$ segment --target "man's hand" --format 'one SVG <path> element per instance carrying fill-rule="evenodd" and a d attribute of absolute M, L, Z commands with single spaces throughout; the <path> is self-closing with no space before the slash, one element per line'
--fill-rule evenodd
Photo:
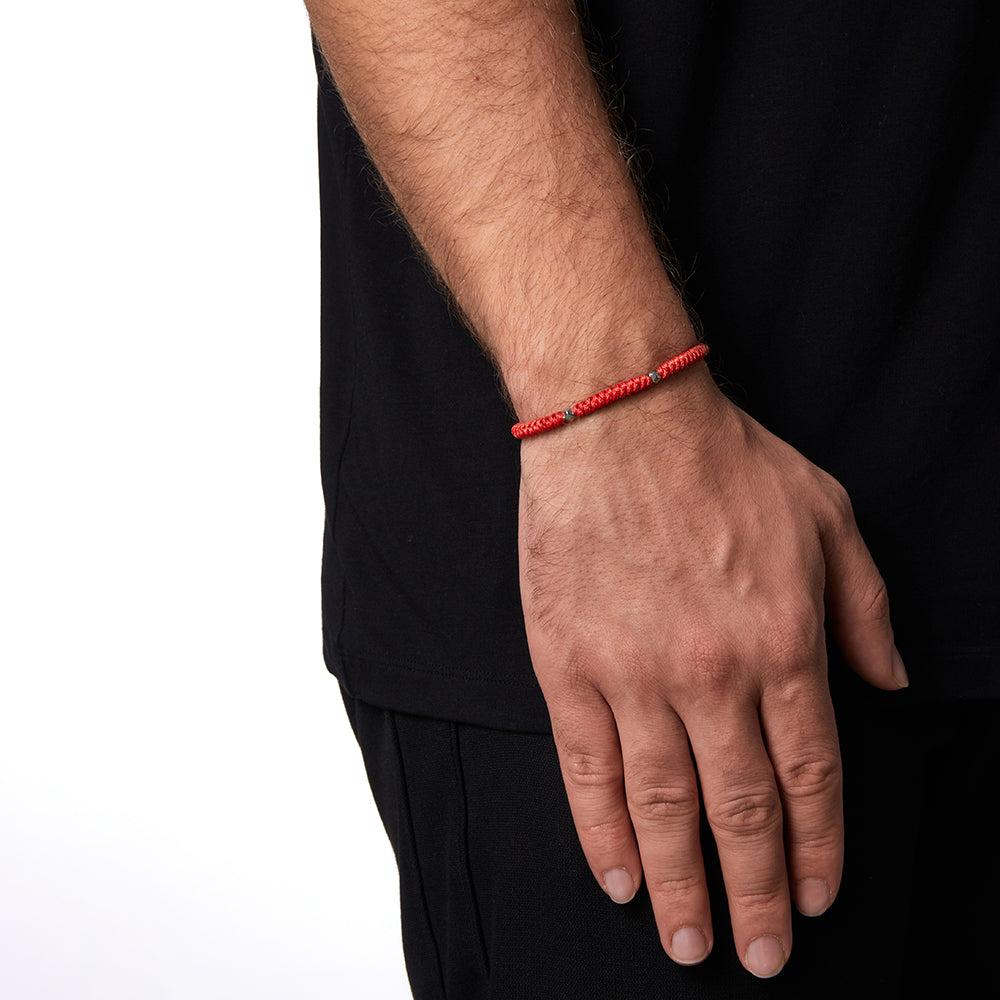
<path fill-rule="evenodd" d="M 849 501 L 839 484 L 723 398 L 702 373 L 690 372 L 665 385 L 522 444 L 520 543 L 522 597 L 532 660 L 550 711 L 568 795 L 583 848 L 597 881 L 619 902 L 629 900 L 645 877 L 664 948 L 678 963 L 693 964 L 706 957 L 714 941 L 699 840 L 702 803 L 718 845 L 738 953 L 751 973 L 765 977 L 780 972 L 792 948 L 790 898 L 804 914 L 820 914 L 839 890 L 843 851 L 840 758 L 826 675 L 824 595 L 844 651 L 859 674 L 879 688 L 896 689 L 906 682 L 890 629 L 885 588 L 854 523 Z"/>

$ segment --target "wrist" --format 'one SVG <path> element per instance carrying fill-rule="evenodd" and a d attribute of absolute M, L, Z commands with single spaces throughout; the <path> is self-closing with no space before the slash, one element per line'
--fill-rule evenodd
<path fill-rule="evenodd" d="M 564 428 L 521 440 L 521 479 L 542 490 L 589 490 L 597 487 L 597 481 L 615 482 L 623 475 L 628 482 L 649 483 L 654 494 L 670 483 L 672 488 L 686 490 L 744 435 L 745 415 L 718 389 L 704 360 L 644 392 L 632 395 Z"/>

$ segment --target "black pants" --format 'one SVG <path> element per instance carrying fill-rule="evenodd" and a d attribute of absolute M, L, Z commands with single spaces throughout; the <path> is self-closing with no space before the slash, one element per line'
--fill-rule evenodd
<path fill-rule="evenodd" d="M 835 998 L 845 1000 L 939 997 L 1000 998 L 1000 919 L 996 811 L 1000 733 L 1000 702 L 921 704 L 904 692 L 886 695 L 849 679 L 835 695 L 845 771 L 846 862 L 842 889 L 832 908 L 820 918 L 795 918 L 792 955 L 776 979 L 758 981 L 741 967 L 733 947 L 721 877 L 710 834 L 702 832 L 715 927 L 715 950 L 702 966 L 676 967 L 662 951 L 645 891 L 623 907 L 610 902 L 594 881 L 576 839 L 551 737 L 497 731 L 389 712 L 347 698 L 348 711 L 363 753 L 372 789 L 399 864 L 404 951 L 413 993 L 418 1000 L 635 998 Z"/>

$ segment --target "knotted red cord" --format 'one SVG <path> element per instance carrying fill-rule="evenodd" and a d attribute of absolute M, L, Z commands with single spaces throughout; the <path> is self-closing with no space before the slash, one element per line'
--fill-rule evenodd
<path fill-rule="evenodd" d="M 704 344 L 698 344 L 665 362 L 649 373 L 635 376 L 598 392 L 575 404 L 567 410 L 553 413 L 547 416 L 530 421 L 515 424 L 510 430 L 515 438 L 522 439 L 556 428 L 576 418 L 585 416 L 613 402 L 645 389 L 697 362 L 708 354 L 709 348 Z"/>

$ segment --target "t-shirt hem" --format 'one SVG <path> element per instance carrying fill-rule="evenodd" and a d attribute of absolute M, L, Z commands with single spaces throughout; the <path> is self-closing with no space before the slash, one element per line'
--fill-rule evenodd
<path fill-rule="evenodd" d="M 426 669 L 384 659 L 377 659 L 325 646 L 324 657 L 327 669 L 337 677 L 346 694 L 376 707 L 426 717 L 508 731 L 541 734 L 551 733 L 551 725 L 541 690 L 533 679 L 528 684 L 511 677 L 510 665 L 489 664 L 476 679 L 454 672 L 440 665 L 429 665 Z"/>

